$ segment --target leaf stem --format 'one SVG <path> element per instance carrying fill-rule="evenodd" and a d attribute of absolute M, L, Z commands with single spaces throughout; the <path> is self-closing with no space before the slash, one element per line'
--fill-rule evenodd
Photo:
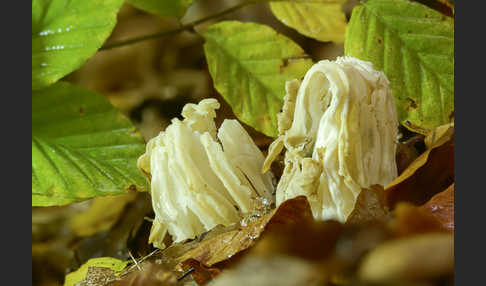
<path fill-rule="evenodd" d="M 163 31 L 152 34 L 147 35 L 111 43 L 110 44 L 106 44 L 99 49 L 100 51 L 107 50 L 123 46 L 137 43 L 143 41 L 164 37 L 176 34 L 183 31 L 189 30 L 193 30 L 195 26 L 212 19 L 215 19 L 230 13 L 248 5 L 257 3 L 262 1 L 254 0 L 247 0 L 239 4 L 219 12 L 180 26 L 180 27 L 170 30 Z"/>

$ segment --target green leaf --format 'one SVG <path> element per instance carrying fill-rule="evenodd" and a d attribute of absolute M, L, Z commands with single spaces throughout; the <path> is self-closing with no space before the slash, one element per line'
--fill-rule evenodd
<path fill-rule="evenodd" d="M 48 86 L 78 68 L 99 49 L 111 33 L 116 23 L 116 15 L 124 0 L 84 0 L 80 1 L 60 0 L 32 0 L 32 89 L 36 90 Z"/>
<path fill-rule="evenodd" d="M 330 41 L 342 43 L 344 40 L 346 25 L 346 18 L 341 6 L 348 0 L 301 0 L 299 1 L 293 0 L 270 2 L 270 7 L 273 14 L 284 24 L 296 30 L 300 33 L 306 36 L 311 37 L 320 41 Z"/>
<path fill-rule="evenodd" d="M 127 2 L 131 4 L 137 8 L 144 11 L 164 17 L 171 16 L 180 18 L 184 15 L 186 11 L 193 2 L 193 0 L 127 0 Z"/>
<path fill-rule="evenodd" d="M 425 134 L 436 127 L 452 121 L 454 116 L 454 20 L 439 13 L 421 4 L 404 0 L 371 0 L 362 5 L 355 7 L 347 30 L 345 46 L 345 54 L 367 61 L 371 61 L 376 69 L 383 70 L 389 79 L 396 103 L 399 120 L 403 125 L 413 131 Z"/>
<path fill-rule="evenodd" d="M 102 195 L 111 195 L 125 193 L 127 189 L 135 189 L 144 190 L 147 184 L 146 179 L 136 166 L 137 159 L 145 150 L 143 138 L 136 131 L 129 120 L 115 109 L 103 96 L 94 93 L 71 85 L 64 82 L 59 82 L 47 88 L 33 93 L 32 100 L 32 206 L 41 206 L 62 205 Z"/>
<path fill-rule="evenodd" d="M 98 271 L 91 271 L 93 276 L 96 274 L 97 278 L 108 279 L 116 277 L 119 272 L 123 270 L 131 261 L 122 261 L 114 258 L 108 257 L 100 257 L 96 258 L 90 259 L 85 263 L 77 270 L 66 275 L 65 279 L 64 286 L 74 286 L 78 283 L 87 279 L 88 272 L 94 268 Z"/>
<path fill-rule="evenodd" d="M 224 21 L 211 26 L 202 34 L 205 40 L 204 49 L 210 73 L 216 89 L 224 98 L 228 102 L 238 119 L 269 136 L 277 137 L 277 121 L 276 116 L 283 104 L 283 98 L 285 94 L 285 81 L 296 78 L 301 78 L 312 65 L 312 61 L 299 46 L 290 39 L 277 33 L 268 26 L 252 23 L 245 23 L 234 21 Z"/>

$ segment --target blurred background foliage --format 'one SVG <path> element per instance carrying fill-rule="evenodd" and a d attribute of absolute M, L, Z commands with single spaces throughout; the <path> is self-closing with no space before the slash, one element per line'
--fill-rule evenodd
<path fill-rule="evenodd" d="M 111 103 L 129 117 L 147 141 L 166 128 L 173 117 L 179 117 L 184 104 L 210 97 L 216 98 L 221 104 L 217 119 L 218 125 L 226 118 L 235 118 L 231 109 L 213 87 L 204 54 L 202 37 L 195 32 L 186 31 L 171 36 L 154 39 L 98 52 L 79 69 L 67 76 L 64 80 L 106 96 Z M 103 197 L 59 207 L 32 207 L 32 249 L 33 285 L 53 286 L 62 284 L 66 274 L 76 269 L 90 258 L 106 256 L 129 260 L 131 254 L 136 257 L 148 254 L 151 250 L 147 240 L 153 214 L 149 195 L 145 193 L 130 193 L 122 196 Z M 126 3 L 119 12 L 116 26 L 107 44 L 164 30 L 177 28 L 180 24 L 187 23 L 236 5 L 243 1 L 233 0 L 195 0 L 182 19 L 158 16 L 141 11 Z M 344 54 L 344 43 L 321 42 L 302 35 L 278 21 L 272 14 L 268 3 L 259 3 L 246 6 L 220 18 L 209 21 L 197 26 L 198 30 L 221 20 L 239 20 L 245 22 L 256 22 L 270 26 L 278 32 L 292 39 L 304 49 L 313 60 L 328 59 L 332 60 Z M 245 125 L 250 134 L 261 148 L 267 147 L 271 142 L 270 138 Z M 350 0 L 343 7 L 348 21 L 353 6 L 357 4 L 358 0 Z M 129 253 L 128 248 L 136 253 Z"/>

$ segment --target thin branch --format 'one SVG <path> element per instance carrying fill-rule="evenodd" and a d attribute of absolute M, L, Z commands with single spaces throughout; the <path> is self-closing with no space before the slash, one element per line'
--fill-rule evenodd
<path fill-rule="evenodd" d="M 143 41 L 164 37 L 172 35 L 188 30 L 193 30 L 196 26 L 209 20 L 215 19 L 230 13 L 248 5 L 256 3 L 260 1 L 254 0 L 248 0 L 239 4 L 214 14 L 186 24 L 180 26 L 180 27 L 170 30 L 163 31 L 152 34 L 146 35 L 108 44 L 105 45 L 99 49 L 100 51 L 113 49 L 114 48 L 137 43 Z"/>

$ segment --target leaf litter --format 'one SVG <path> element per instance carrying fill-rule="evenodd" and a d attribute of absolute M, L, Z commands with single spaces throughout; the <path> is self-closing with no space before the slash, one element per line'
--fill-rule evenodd
<path fill-rule="evenodd" d="M 452 126 L 438 128 L 426 137 L 417 139 L 427 147 L 425 154 L 413 148 L 403 166 L 405 175 L 388 186 L 373 186 L 367 189 L 362 189 L 355 206 L 346 223 L 329 220 L 317 222 L 313 220 L 307 199 L 300 197 L 286 202 L 289 206 L 272 210 L 264 210 L 248 215 L 235 224 L 226 227 L 219 225 L 193 239 L 186 240 L 176 243 L 167 240 L 167 249 L 149 252 L 133 246 L 129 247 L 136 258 L 128 259 L 127 237 L 134 236 L 140 226 L 124 230 L 129 236 L 123 235 L 117 251 L 124 250 L 123 258 L 130 263 L 117 277 L 114 272 L 93 268 L 87 273 L 94 279 L 99 272 L 113 280 L 108 285 L 206 285 L 259 285 L 268 285 L 273 277 L 282 278 L 279 285 L 433 285 L 435 280 L 451 284 L 453 277 L 453 239 L 451 235 L 454 229 L 453 204 L 453 123 Z M 429 257 L 424 255 L 430 251 L 442 255 Z M 425 179 L 438 174 L 434 183 Z M 117 231 L 116 222 L 108 232 Z M 98 235 L 98 243 L 108 238 Z M 95 254 L 86 252 L 83 260 Z M 153 216 L 147 210 L 142 216 Z M 116 250 L 108 254 L 116 257 Z M 105 281 L 92 285 L 101 286 Z M 127 224 L 134 221 L 123 220 Z M 98 250 L 105 246 L 98 245 Z"/>

